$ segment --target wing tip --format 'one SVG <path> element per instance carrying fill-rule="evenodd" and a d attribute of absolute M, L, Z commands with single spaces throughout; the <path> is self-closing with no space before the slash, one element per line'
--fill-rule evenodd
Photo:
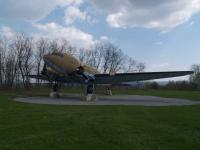
<path fill-rule="evenodd" d="M 182 71 L 185 72 L 186 75 L 194 74 L 194 71 Z"/>

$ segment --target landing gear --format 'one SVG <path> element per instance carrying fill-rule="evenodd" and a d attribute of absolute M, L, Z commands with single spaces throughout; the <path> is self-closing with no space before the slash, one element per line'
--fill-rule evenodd
<path fill-rule="evenodd" d="M 91 83 L 87 85 L 87 91 L 85 99 L 87 101 L 97 101 L 97 97 L 94 93 L 95 91 L 95 87 L 93 83 Z"/>
<path fill-rule="evenodd" d="M 50 98 L 59 98 L 60 97 L 60 93 L 58 91 L 58 83 L 54 83 L 52 88 L 52 92 L 50 94 Z"/>
<path fill-rule="evenodd" d="M 53 85 L 53 92 L 58 92 L 58 84 L 56 83 L 54 84 Z"/>
<path fill-rule="evenodd" d="M 107 95 L 112 96 L 112 91 L 110 87 L 107 87 Z"/>
<path fill-rule="evenodd" d="M 88 84 L 87 89 L 87 94 L 93 94 L 95 89 L 94 86 L 94 84 Z"/>

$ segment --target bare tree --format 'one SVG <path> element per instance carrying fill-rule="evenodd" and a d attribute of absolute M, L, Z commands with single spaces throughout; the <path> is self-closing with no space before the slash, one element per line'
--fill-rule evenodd
<path fill-rule="evenodd" d="M 127 73 L 132 73 L 137 71 L 136 65 L 137 67 L 137 62 L 132 58 L 128 56 L 126 56 L 126 61 L 124 65 L 124 72 Z"/>
<path fill-rule="evenodd" d="M 40 38 L 36 43 L 35 55 L 34 55 L 36 63 L 36 71 L 37 75 L 39 75 L 41 71 L 42 65 L 43 56 L 47 53 L 49 47 L 49 43 L 48 39 L 42 38 Z M 37 86 L 40 86 L 40 80 L 38 79 L 35 81 L 37 82 Z"/>
<path fill-rule="evenodd" d="M 88 50 L 84 49 L 80 49 L 79 52 L 79 59 L 83 62 L 97 69 L 101 70 L 105 73 L 115 73 L 121 70 L 123 66 L 124 65 L 122 65 L 125 59 L 123 58 L 125 58 L 123 53 L 122 50 L 110 43 L 96 43 L 95 46 Z"/>
<path fill-rule="evenodd" d="M 103 62 L 102 67 L 103 73 L 107 73 L 109 69 L 110 64 L 112 55 L 112 47 L 110 46 L 105 46 L 104 44 L 103 58 Z"/>
<path fill-rule="evenodd" d="M 50 53 L 55 52 L 64 53 L 68 53 L 72 55 L 74 55 L 76 52 L 76 48 L 70 45 L 68 41 L 66 39 L 60 38 L 62 39 L 55 39 L 49 42 L 49 50 L 48 52 Z"/>
<path fill-rule="evenodd" d="M 200 88 L 200 65 L 199 64 L 195 64 L 191 66 L 191 71 L 195 72 L 194 73 L 190 75 L 190 82 L 193 83 L 197 84 L 198 88 Z"/>
<path fill-rule="evenodd" d="M 4 77 L 5 68 L 5 64 L 3 63 L 5 63 L 5 59 L 6 49 L 7 49 L 5 43 L 6 45 L 6 41 L 2 38 L 1 40 L 0 38 L 0 87 L 4 86 L 3 85 Z"/>
<path fill-rule="evenodd" d="M 3 48 L 3 43 L 1 39 L 0 42 L 0 87 L 2 87 L 3 81 L 3 53 L 4 49 Z"/>
<path fill-rule="evenodd" d="M 103 46 L 106 46 L 104 47 L 103 56 L 103 72 L 106 73 L 115 73 L 119 71 L 123 68 L 123 64 L 125 61 L 125 56 L 121 49 L 120 49 L 114 45 L 110 43 L 107 44 Z"/>
<path fill-rule="evenodd" d="M 58 43 L 59 43 L 58 46 L 59 44 L 59 48 L 60 50 L 58 51 L 66 53 L 73 55 L 75 55 L 75 54 L 77 50 L 76 47 L 74 47 L 71 45 L 70 44 L 67 40 L 62 38 L 63 39 L 60 39 Z"/>
<path fill-rule="evenodd" d="M 100 69 L 103 58 L 103 55 L 104 47 L 103 43 L 99 42 L 98 44 L 97 42 L 91 50 L 91 57 L 89 62 L 89 66 L 90 65 L 95 68 L 98 69 Z"/>
<path fill-rule="evenodd" d="M 32 60 L 31 62 L 32 54 L 32 47 L 33 43 L 32 42 L 32 38 L 28 37 L 24 34 L 22 33 L 18 33 L 15 38 L 13 42 L 10 47 L 11 51 L 9 52 L 13 52 L 15 60 L 16 61 L 14 66 L 15 66 L 14 76 L 15 74 L 16 76 L 16 82 L 17 86 L 20 86 L 21 84 L 21 79 L 24 86 L 27 86 L 29 81 L 28 80 L 27 75 L 29 75 L 31 71 L 32 65 L 31 67 Z"/>
<path fill-rule="evenodd" d="M 140 63 L 137 64 L 136 68 L 136 72 L 143 72 L 144 71 L 146 67 L 145 64 L 140 62 Z"/>
<path fill-rule="evenodd" d="M 49 48 L 48 53 L 59 52 L 61 52 L 60 47 L 59 49 L 58 39 L 55 39 L 49 42 Z"/>
<path fill-rule="evenodd" d="M 113 49 L 113 51 L 111 59 L 110 69 L 109 73 L 115 73 L 121 70 L 123 66 L 123 64 L 125 61 L 125 59 L 123 58 L 125 58 L 123 53 L 121 49 L 115 48 L 117 49 Z"/>
<path fill-rule="evenodd" d="M 80 48 L 78 54 L 78 59 L 82 62 L 86 63 L 87 57 L 86 59 L 87 55 L 86 50 L 84 48 Z"/>
<path fill-rule="evenodd" d="M 80 61 L 84 62 L 84 63 L 97 69 L 99 69 L 101 62 L 102 58 L 101 51 L 100 51 L 97 49 L 89 49 L 91 50 L 80 49 L 79 52 L 79 57 Z"/>
<path fill-rule="evenodd" d="M 9 49 L 7 53 L 6 54 L 4 65 L 4 74 L 5 86 L 8 87 L 13 87 L 14 81 L 16 77 L 17 69 L 18 69 L 17 67 L 16 58 L 17 58 L 13 50 L 14 49 Z"/>
<path fill-rule="evenodd" d="M 25 75 L 24 78 L 24 86 L 28 87 L 30 83 L 30 78 L 27 76 L 31 74 L 33 66 L 33 60 L 32 62 L 33 56 L 33 47 L 32 47 L 33 45 L 32 40 L 31 38 L 27 38 L 26 41 L 26 42 L 24 46 L 25 50 L 23 58 L 23 65 L 22 67 L 23 71 L 23 75 Z"/>

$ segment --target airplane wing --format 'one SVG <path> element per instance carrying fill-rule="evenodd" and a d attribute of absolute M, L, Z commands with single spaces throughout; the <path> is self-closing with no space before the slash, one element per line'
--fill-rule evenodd
<path fill-rule="evenodd" d="M 174 77 L 182 76 L 191 74 L 194 72 L 190 71 L 176 71 L 172 72 L 152 72 L 134 73 L 118 73 L 113 75 L 107 74 L 101 74 L 95 75 L 95 83 L 98 84 L 113 84 L 125 82 L 140 81 L 147 80 L 158 79 Z"/>
<path fill-rule="evenodd" d="M 116 84 L 124 82 L 142 81 L 147 80 L 158 79 L 175 77 L 187 75 L 194 73 L 191 71 L 175 71 L 173 72 L 152 72 L 134 73 L 118 73 L 113 75 L 109 74 L 96 74 L 95 77 L 95 83 L 98 84 Z M 78 76 L 49 76 L 51 77 L 44 75 L 28 75 L 28 77 L 36 79 L 39 79 L 49 81 L 55 81 L 69 83 L 84 83 L 85 78 Z"/>
<path fill-rule="evenodd" d="M 46 77 L 47 76 L 41 75 L 27 75 L 28 77 L 36 79 L 44 80 L 51 81 L 51 80 Z"/>
<path fill-rule="evenodd" d="M 38 79 L 48 81 L 50 82 L 55 81 L 67 83 L 79 83 L 75 77 L 71 77 L 59 76 L 49 77 L 45 75 L 29 75 L 27 76 L 34 79 Z"/>

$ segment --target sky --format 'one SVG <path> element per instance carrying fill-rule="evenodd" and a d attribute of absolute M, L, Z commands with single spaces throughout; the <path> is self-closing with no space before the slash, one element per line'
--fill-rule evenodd
<path fill-rule="evenodd" d="M 12 37 L 15 32 L 24 32 L 27 34 L 36 38 L 40 37 L 57 38 L 61 37 L 67 39 L 73 46 L 88 48 L 96 42 L 104 40 L 111 42 L 121 48 L 124 52 L 126 54 L 141 62 L 144 62 L 146 66 L 146 71 L 164 71 L 185 70 L 189 70 L 192 64 L 200 64 L 200 0 L 152 0 L 154 1 L 145 0 L 63 0 L 0 0 L 0 34 L 7 37 Z"/>

